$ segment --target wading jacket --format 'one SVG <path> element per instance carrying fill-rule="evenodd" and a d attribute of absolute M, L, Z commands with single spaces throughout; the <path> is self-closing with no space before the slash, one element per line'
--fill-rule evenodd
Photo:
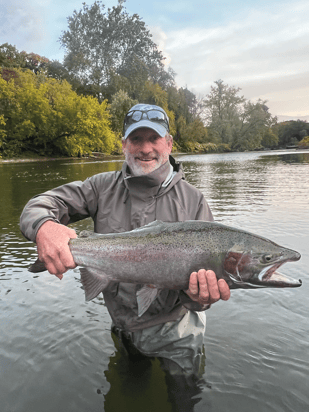
<path fill-rule="evenodd" d="M 130 176 L 128 167 L 125 161 L 120 172 L 108 172 L 95 175 L 83 181 L 76 181 L 59 187 L 34 197 L 26 205 L 21 216 L 20 223 L 21 230 L 26 238 L 35 242 L 37 231 L 45 221 L 50 220 L 66 225 L 88 217 L 92 218 L 94 222 L 94 231 L 98 233 L 114 233 L 128 231 L 157 220 L 168 222 L 191 220 L 200 220 L 213 221 L 212 214 L 201 192 L 184 180 L 184 175 L 180 164 L 170 157 L 170 162 L 166 163 L 152 173 L 142 176 Z M 206 308 L 193 301 L 182 291 L 162 290 L 146 312 L 141 317 L 137 317 L 136 291 L 140 289 L 142 285 L 111 282 L 103 293 L 105 302 L 114 325 L 123 330 L 134 331 L 167 322 L 179 319 L 189 310 L 201 311 Z"/>

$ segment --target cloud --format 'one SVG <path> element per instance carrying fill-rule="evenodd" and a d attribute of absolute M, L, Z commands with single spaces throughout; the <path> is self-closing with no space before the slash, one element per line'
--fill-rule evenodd
<path fill-rule="evenodd" d="M 19 0 L 12 0 L 8 2 L 5 0 L 0 0 L 1 15 L 0 20 L 0 35 L 1 43 L 5 43 L 7 42 L 14 45 L 19 49 L 19 45 L 22 45 L 22 49 L 28 45 L 40 43 L 45 39 L 46 34 L 44 29 L 45 25 L 43 14 L 42 12 L 46 2 L 42 1 L 36 4 L 35 2 L 28 0 L 21 1 Z"/>
<path fill-rule="evenodd" d="M 177 74 L 176 80 L 179 86 L 186 86 L 197 93 L 206 94 L 215 80 L 221 79 L 230 85 L 241 87 L 246 98 L 255 99 L 261 96 L 267 96 L 270 101 L 273 97 L 277 103 L 276 110 L 284 110 L 283 106 L 277 104 L 281 101 L 287 104 L 286 98 L 282 100 L 282 94 L 289 90 L 289 100 L 292 99 L 290 81 L 295 89 L 295 96 L 299 94 L 301 87 L 308 83 L 309 69 L 309 26 L 307 20 L 309 13 L 309 2 L 298 2 L 293 4 L 282 4 L 281 9 L 266 8 L 262 11 L 254 9 L 246 10 L 246 14 L 239 15 L 224 25 L 219 25 L 208 27 L 194 27 L 168 31 L 160 35 L 160 47 L 166 55 L 170 56 L 170 64 Z M 309 114 L 309 100 L 306 105 L 301 108 Z M 295 103 L 293 111 L 297 110 Z M 156 34 L 160 33 L 157 28 Z"/>

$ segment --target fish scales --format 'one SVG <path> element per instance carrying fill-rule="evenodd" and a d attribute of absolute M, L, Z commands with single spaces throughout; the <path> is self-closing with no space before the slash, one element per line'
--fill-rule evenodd
<path fill-rule="evenodd" d="M 79 238 L 69 240 L 69 246 L 75 262 L 81 269 L 81 280 L 84 287 L 87 300 L 91 300 L 106 288 L 110 281 L 135 283 L 143 285 L 154 285 L 158 290 L 163 288 L 181 290 L 187 290 L 190 274 L 203 268 L 214 270 L 218 279 L 223 278 L 231 288 L 290 287 L 300 286 L 301 282 L 276 271 L 284 263 L 299 260 L 301 256 L 298 252 L 278 245 L 270 240 L 245 231 L 213 222 L 191 221 L 169 223 L 156 221 L 129 232 L 107 234 L 81 233 Z M 138 312 L 143 314 L 157 294 L 145 286 L 137 298 L 142 301 L 143 308 Z M 42 266 L 35 263 L 30 270 L 34 272 L 42 271 Z"/>

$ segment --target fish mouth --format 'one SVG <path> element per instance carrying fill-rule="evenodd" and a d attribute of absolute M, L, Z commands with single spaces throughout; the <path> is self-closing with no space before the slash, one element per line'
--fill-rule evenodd
<path fill-rule="evenodd" d="M 293 256 L 293 257 L 282 262 L 279 262 L 272 265 L 266 267 L 260 272 L 258 276 L 253 283 L 259 286 L 263 287 L 299 287 L 302 285 L 302 281 L 300 279 L 298 280 L 292 278 L 277 271 L 284 263 L 300 260 L 300 254 L 295 255 L 297 256 Z"/>

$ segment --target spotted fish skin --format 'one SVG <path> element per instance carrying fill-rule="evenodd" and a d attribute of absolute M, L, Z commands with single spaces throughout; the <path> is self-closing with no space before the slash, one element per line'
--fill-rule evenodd
<path fill-rule="evenodd" d="M 87 300 L 91 300 L 104 290 L 110 282 L 125 282 L 146 285 L 153 285 L 158 289 L 165 289 L 184 290 L 188 289 L 189 278 L 191 273 L 200 269 L 210 269 L 214 271 L 218 279 L 225 279 L 231 289 L 240 288 L 281 287 L 297 287 L 301 285 L 301 281 L 276 272 L 278 268 L 285 263 L 299 260 L 301 256 L 298 252 L 278 245 L 267 239 L 242 230 L 223 225 L 219 223 L 200 221 L 190 221 L 170 223 L 156 221 L 147 225 L 128 232 L 105 234 L 98 234 L 91 232 L 82 232 L 78 238 L 70 240 L 69 246 L 75 262 L 81 269 L 81 280 L 84 287 Z M 34 272 L 42 271 L 42 267 L 37 270 L 36 263 L 29 269 Z M 150 300 L 155 298 L 156 292 L 152 291 Z M 148 294 L 151 288 L 146 288 Z"/>

